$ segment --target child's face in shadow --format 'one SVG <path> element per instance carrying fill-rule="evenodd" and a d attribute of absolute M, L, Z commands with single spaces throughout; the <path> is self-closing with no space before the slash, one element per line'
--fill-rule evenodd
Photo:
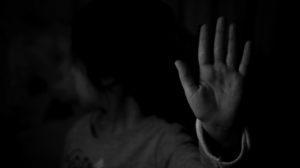
<path fill-rule="evenodd" d="M 124 101 L 123 99 L 125 95 L 124 88 L 124 87 L 116 78 L 112 76 L 104 77 L 100 79 L 101 83 L 101 86 L 95 86 L 88 77 L 85 71 L 85 70 L 84 66 L 74 66 L 72 69 L 72 75 L 74 79 L 75 91 L 78 98 L 79 102 L 80 105 L 85 107 L 94 106 L 99 106 L 104 109 L 109 113 L 116 113 L 123 102 Z"/>

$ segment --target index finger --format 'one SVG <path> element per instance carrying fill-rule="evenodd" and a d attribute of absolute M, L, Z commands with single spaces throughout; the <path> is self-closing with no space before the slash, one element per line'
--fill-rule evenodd
<path fill-rule="evenodd" d="M 208 64 L 208 32 L 207 25 L 205 24 L 201 26 L 200 33 L 198 49 L 198 60 L 200 65 L 204 64 Z"/>

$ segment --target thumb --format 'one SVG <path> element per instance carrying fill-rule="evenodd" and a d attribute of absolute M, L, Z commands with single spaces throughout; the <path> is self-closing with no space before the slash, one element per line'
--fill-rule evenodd
<path fill-rule="evenodd" d="M 188 97 L 197 90 L 197 85 L 196 85 L 193 77 L 185 63 L 179 60 L 176 60 L 175 63 L 175 65 L 178 71 L 180 80 L 183 87 L 185 93 L 187 97 Z"/>

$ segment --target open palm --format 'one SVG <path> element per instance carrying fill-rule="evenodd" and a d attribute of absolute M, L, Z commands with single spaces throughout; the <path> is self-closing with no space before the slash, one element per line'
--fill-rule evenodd
<path fill-rule="evenodd" d="M 189 71 L 188 67 L 181 61 L 176 61 L 175 63 L 179 73 L 180 80 L 182 84 L 189 104 L 196 117 L 206 124 L 221 127 L 230 127 L 236 115 L 237 107 L 241 100 L 243 81 L 246 73 L 246 69 L 249 62 L 250 52 L 250 42 L 246 42 L 242 58 L 239 64 L 237 63 L 236 52 L 235 27 L 232 23 L 229 27 L 228 45 L 225 49 L 225 32 L 224 19 L 219 17 L 217 24 L 213 50 L 213 55 L 209 55 L 208 37 L 207 26 L 205 25 L 201 26 L 200 34 L 198 54 L 200 77 L 199 83 L 196 83 L 194 78 Z M 213 63 L 209 62 L 209 56 L 212 56 L 214 59 Z"/>

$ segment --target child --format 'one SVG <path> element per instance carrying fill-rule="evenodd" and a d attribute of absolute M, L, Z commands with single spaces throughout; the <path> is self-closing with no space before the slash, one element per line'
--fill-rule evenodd
<path fill-rule="evenodd" d="M 193 139 L 182 131 L 182 127 L 177 124 L 171 124 L 154 116 L 143 116 L 143 108 L 140 104 L 136 92 L 146 91 L 139 94 L 146 94 L 154 90 L 148 88 L 153 85 L 144 85 L 136 90 L 138 78 L 128 72 L 142 71 L 142 66 L 131 63 L 127 59 L 134 59 L 140 56 L 139 61 L 160 50 L 160 43 L 156 49 L 139 40 L 148 40 L 144 36 L 140 36 L 135 29 L 111 26 L 118 30 L 123 30 L 115 35 L 106 37 L 96 36 L 99 41 L 107 41 L 106 46 L 97 48 L 100 44 L 74 37 L 73 50 L 80 48 L 83 52 L 73 52 L 73 56 L 79 59 L 66 59 L 61 64 L 60 72 L 63 77 L 54 83 L 52 91 L 57 98 L 66 97 L 62 100 L 76 99 L 76 111 L 66 118 L 57 120 L 51 120 L 21 138 L 21 141 L 31 143 L 24 145 L 32 154 L 26 156 L 32 160 L 31 167 L 58 167 L 57 161 L 61 160 L 61 167 L 76 168 L 129 167 L 200 167 L 204 168 L 234 166 L 240 164 L 249 146 L 249 138 L 246 130 L 237 123 L 236 118 L 237 110 L 242 94 L 242 84 L 249 58 L 250 44 L 246 43 L 240 64 L 236 61 L 235 44 L 235 29 L 232 24 L 229 30 L 228 50 L 223 49 L 225 41 L 225 27 L 223 18 L 218 19 L 213 54 L 210 54 L 208 45 L 209 41 L 206 25 L 202 26 L 200 34 L 198 57 L 200 73 L 200 82 L 198 83 L 190 73 L 188 67 L 181 61 L 176 61 L 176 65 L 187 100 L 196 118 L 196 132 L 198 140 L 198 145 L 193 144 Z M 105 54 L 110 54 L 113 58 L 101 58 L 102 62 L 93 59 L 90 55 L 103 56 L 94 53 L 95 49 L 89 50 L 86 47 L 106 50 Z M 155 58 L 153 64 L 147 65 L 148 71 L 160 72 L 155 68 Z M 126 43 L 125 37 L 134 39 L 136 43 Z M 145 84 L 148 76 L 143 75 L 141 84 Z M 88 31 L 83 31 L 82 35 L 87 38 Z M 155 34 L 149 33 L 146 37 L 153 38 Z M 123 61 L 116 63 L 115 59 L 119 58 Z M 123 31 L 127 29 L 130 33 L 127 32 L 122 36 Z M 93 44 L 84 46 L 79 45 L 84 43 Z M 140 25 L 132 20 L 131 24 Z M 151 108 L 161 110 L 159 106 Z M 157 92 L 158 97 L 163 93 Z M 61 113 L 66 112 L 60 108 Z M 138 35 L 130 35 L 134 32 Z M 87 57 L 81 57 L 84 53 Z M 135 55 L 130 58 L 129 54 Z M 151 48 L 155 51 L 147 50 Z M 105 68 L 110 68 L 109 72 Z M 155 81 L 159 85 L 159 80 Z"/>
<path fill-rule="evenodd" d="M 225 38 L 225 29 L 224 18 L 219 18 L 217 24 L 213 54 L 210 55 L 208 45 L 209 41 L 206 24 L 202 26 L 200 34 L 198 57 L 200 73 L 200 81 L 199 85 L 189 71 L 187 66 L 181 61 L 175 62 L 185 94 L 189 104 L 196 117 L 196 130 L 199 146 L 193 144 L 191 137 L 183 133 L 182 128 L 177 124 L 171 124 L 156 117 L 145 117 L 132 88 L 128 90 L 125 76 L 117 76 L 124 73 L 118 71 L 133 72 L 127 69 L 143 70 L 135 68 L 136 65 L 127 60 L 137 58 L 125 55 L 129 53 L 142 57 L 139 51 L 147 53 L 147 42 L 131 50 L 125 47 L 131 47 L 132 42 L 125 43 L 124 39 L 129 38 L 134 41 L 140 38 L 130 34 L 132 29 L 127 30 L 120 25 L 119 29 L 123 35 L 118 32 L 116 36 L 96 36 L 97 32 L 101 35 L 102 25 L 92 32 L 99 41 L 112 40 L 110 44 L 117 44 L 108 49 L 117 50 L 103 53 L 115 58 L 93 60 L 94 57 L 102 57 L 101 52 L 101 43 L 95 43 L 92 48 L 99 46 L 96 51 L 88 47 L 87 56 L 83 58 L 83 65 L 74 67 L 74 76 L 76 76 L 79 96 L 82 103 L 94 108 L 88 108 L 89 113 L 85 113 L 83 117 L 79 117 L 71 128 L 67 135 L 63 163 L 63 167 L 92 167 L 96 168 L 109 167 L 222 167 L 238 165 L 249 146 L 249 138 L 247 132 L 236 122 L 237 107 L 240 101 L 242 93 L 242 82 L 245 75 L 250 53 L 250 42 L 246 43 L 240 64 L 236 61 L 235 26 L 230 24 L 229 31 L 228 49 L 224 50 Z M 86 31 L 81 32 L 83 36 L 89 38 L 90 33 L 88 29 L 93 26 L 87 24 L 82 24 Z M 99 65 L 98 70 L 93 69 L 94 75 L 89 74 L 89 68 L 94 64 Z M 134 75 L 127 73 L 129 79 L 136 83 L 139 79 Z M 85 40 L 75 39 L 75 42 L 89 41 Z M 152 85 L 144 85 L 146 91 Z M 105 67 L 108 61 L 112 67 Z M 150 70 L 158 68 L 153 64 Z M 90 59 L 94 61 L 90 64 L 86 64 Z M 113 25 L 107 25 L 117 31 Z M 112 69 L 107 74 L 106 68 Z M 109 51 L 103 43 L 105 51 Z M 121 58 L 121 62 L 113 61 Z M 89 54 L 95 54 L 93 58 Z M 158 111 L 160 107 L 156 107 Z"/>

